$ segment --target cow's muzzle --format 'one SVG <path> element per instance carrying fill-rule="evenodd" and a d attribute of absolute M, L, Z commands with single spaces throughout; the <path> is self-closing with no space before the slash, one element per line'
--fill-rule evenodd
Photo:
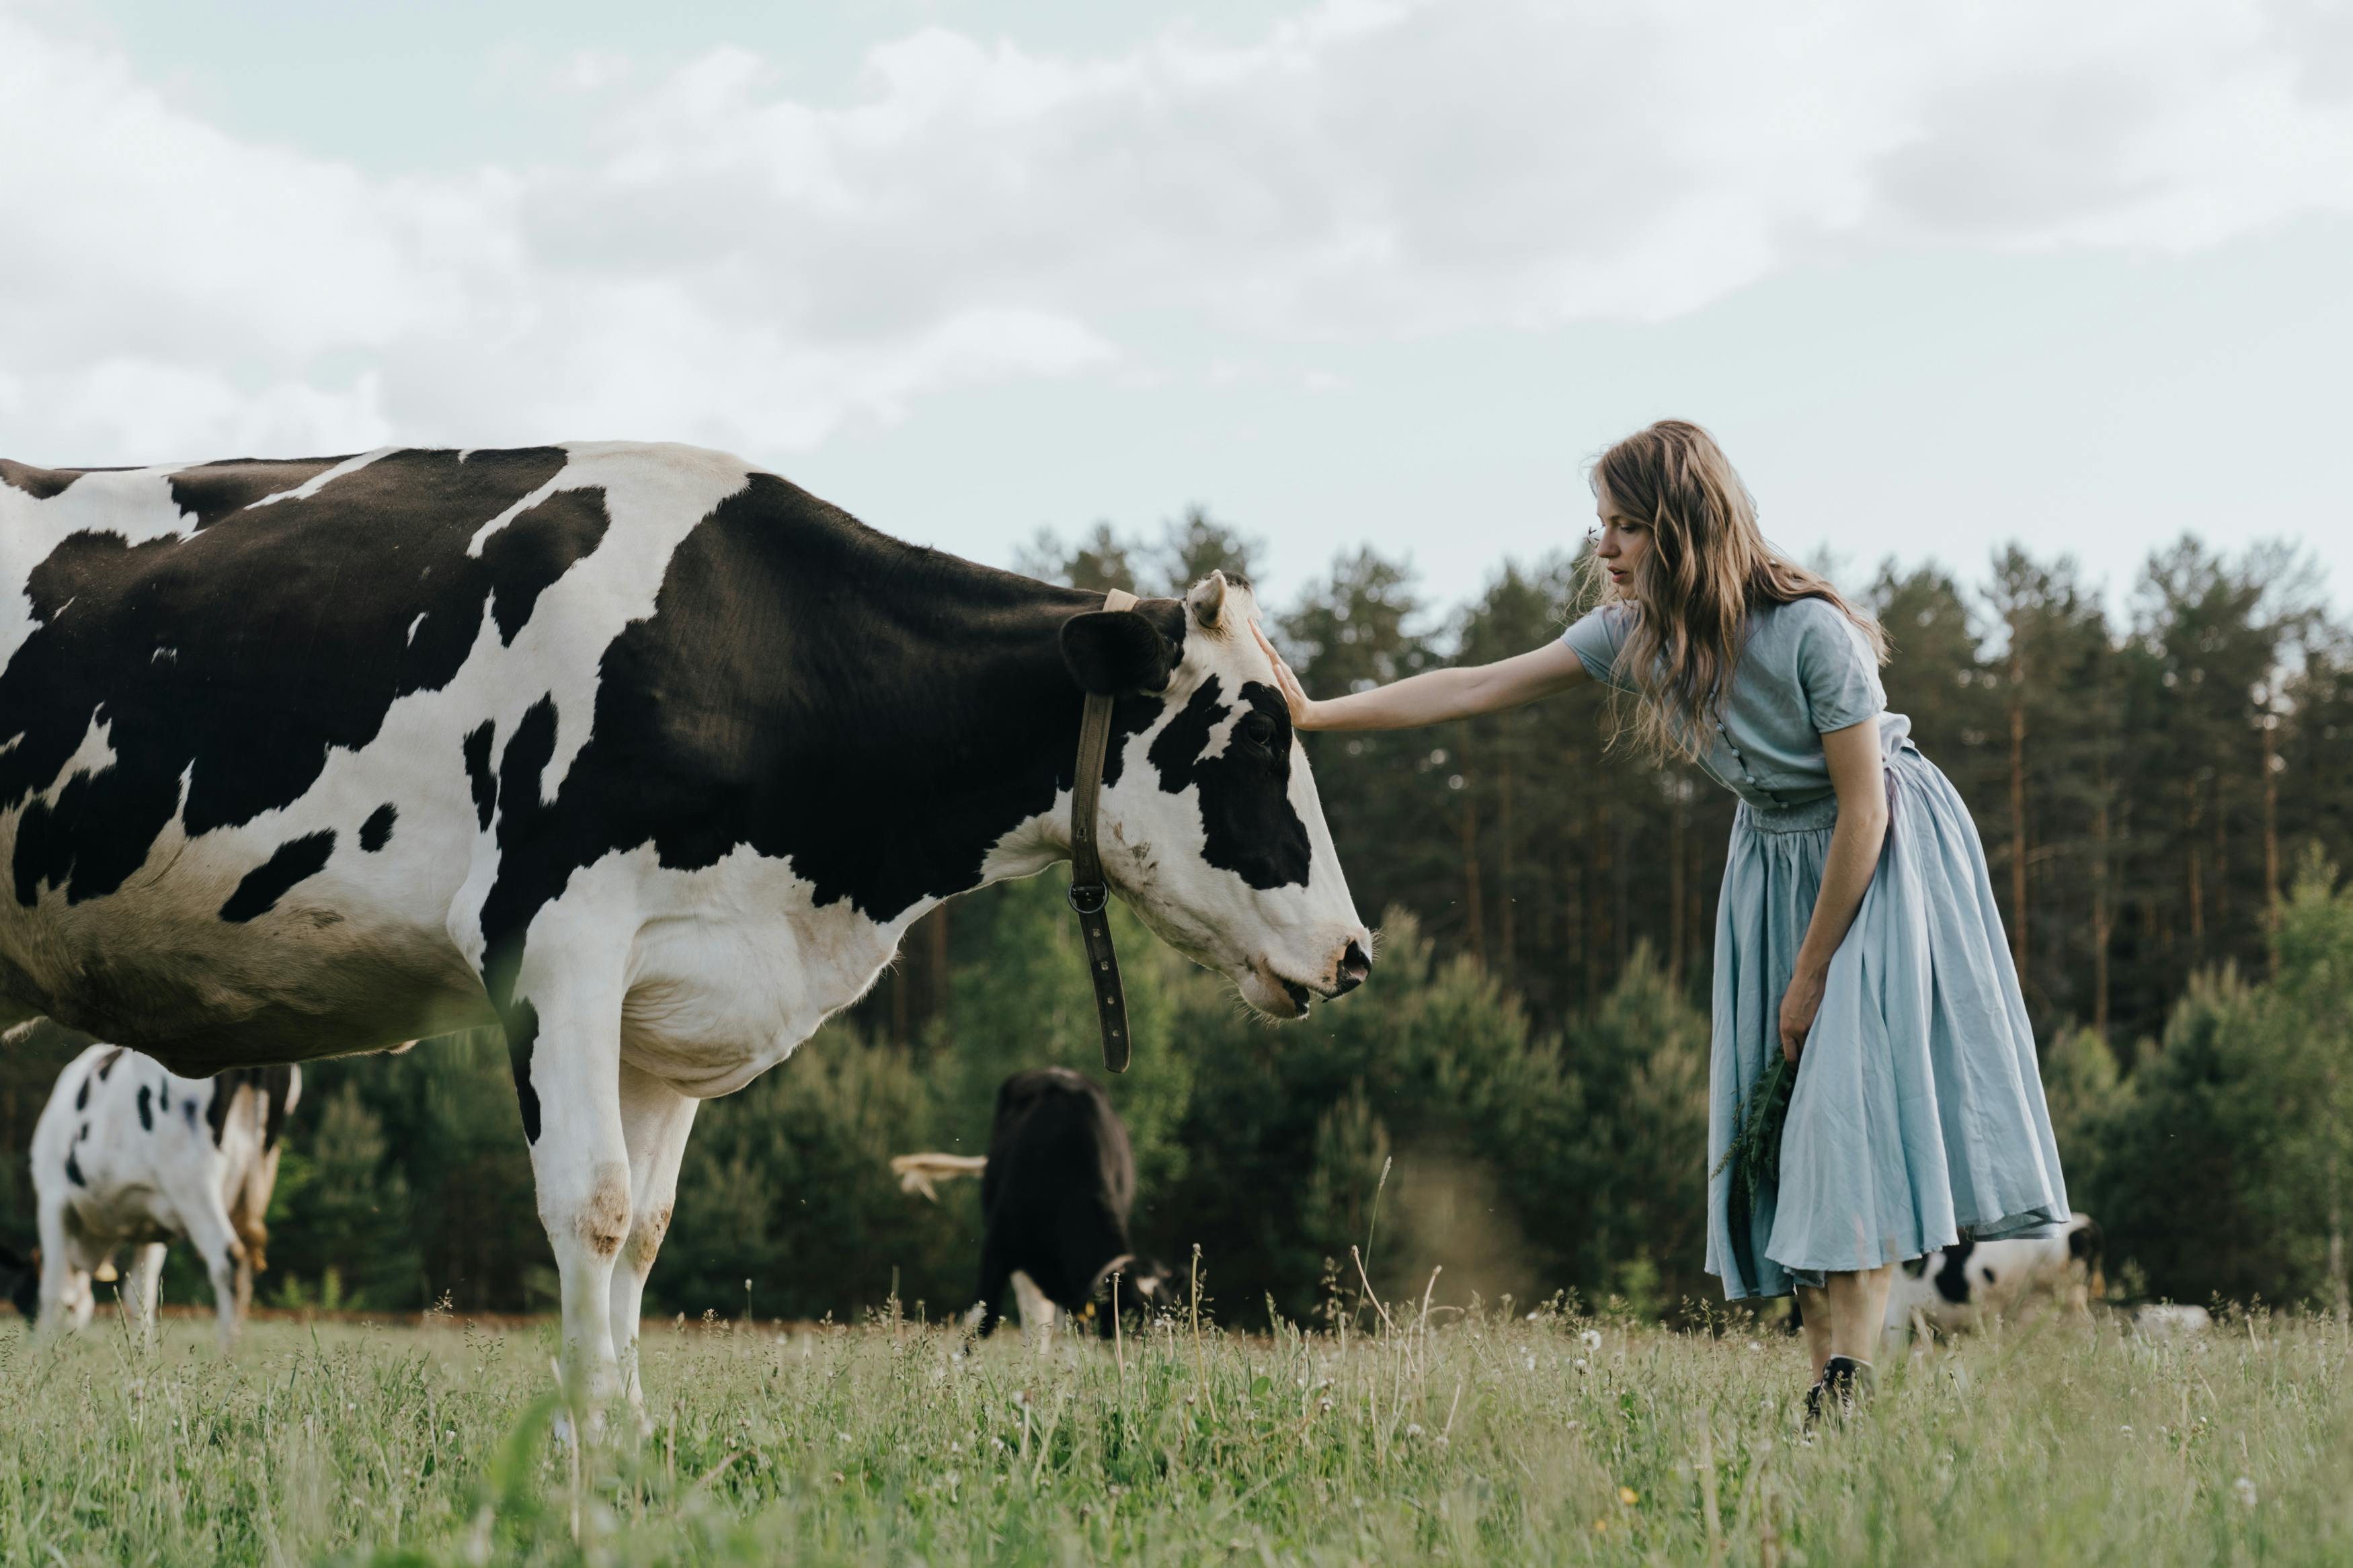
<path fill-rule="evenodd" d="M 1352 938 L 1347 942 L 1336 965 L 1335 985 L 1330 994 L 1335 997 L 1354 990 L 1368 977 L 1372 964 L 1371 957 L 1359 941 Z"/>

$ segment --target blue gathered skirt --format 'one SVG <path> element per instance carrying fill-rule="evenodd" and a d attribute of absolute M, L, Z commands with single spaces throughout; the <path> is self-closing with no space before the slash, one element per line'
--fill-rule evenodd
<path fill-rule="evenodd" d="M 1715 952 L 1710 1103 L 1707 1270 L 1724 1279 L 1728 1298 L 1783 1295 L 1824 1275 L 1913 1258 L 1970 1234 L 1982 1240 L 2030 1232 L 2067 1219 L 2070 1209 L 2041 1083 L 2035 1045 L 1975 825 L 1952 784 L 1905 740 L 1905 721 L 1891 716 L 1882 729 L 1892 819 L 1875 875 L 1829 971 L 1825 998 L 1806 1042 L 1783 1136 L 1778 1189 L 1760 1194 L 1752 1216 L 1756 1289 L 1744 1288 L 1729 1245 L 1730 1170 L 1718 1170 L 1743 1104 L 1778 1047 L 1778 1011 L 1814 907 L 1836 817 L 1834 799 L 1770 813 L 1742 804 L 1735 824 L 1719 906 Z"/>

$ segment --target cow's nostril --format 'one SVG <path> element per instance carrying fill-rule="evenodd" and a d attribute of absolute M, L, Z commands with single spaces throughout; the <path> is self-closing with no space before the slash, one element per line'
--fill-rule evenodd
<path fill-rule="evenodd" d="M 1343 952 L 1337 967 L 1335 994 L 1345 994 L 1361 984 L 1369 974 L 1371 960 L 1359 942 L 1351 938 Z"/>

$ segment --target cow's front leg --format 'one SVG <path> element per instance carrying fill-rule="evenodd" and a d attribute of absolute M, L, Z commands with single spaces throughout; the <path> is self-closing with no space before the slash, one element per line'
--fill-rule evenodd
<path fill-rule="evenodd" d="M 671 1214 L 681 1161 L 700 1101 L 624 1062 L 619 1068 L 619 1103 L 630 1170 L 631 1219 L 628 1237 L 610 1279 L 610 1321 L 622 1391 L 643 1424 L 643 1395 L 638 1372 L 638 1342 L 644 1286 L 665 1235 Z"/>
<path fill-rule="evenodd" d="M 530 1142 L 538 1205 L 559 1273 L 565 1374 L 568 1385 L 591 1411 L 601 1410 L 617 1384 L 610 1309 L 613 1271 L 631 1221 L 630 1174 L 619 1093 L 619 999 L 617 965 L 535 963 L 525 958 L 508 1015 L 509 1048 L 525 1132 Z M 575 977 L 600 970 L 592 983 Z"/>

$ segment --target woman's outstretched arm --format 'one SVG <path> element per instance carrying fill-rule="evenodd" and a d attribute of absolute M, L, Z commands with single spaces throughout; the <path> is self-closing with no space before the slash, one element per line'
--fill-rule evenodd
<path fill-rule="evenodd" d="M 1472 716 L 1524 704 L 1556 692 L 1588 677 L 1578 657 L 1565 645 L 1556 642 L 1525 654 L 1483 666 L 1442 668 L 1335 699 L 1312 700 L 1256 626 L 1252 628 L 1273 662 L 1296 730 L 1361 731 L 1406 729 Z"/>
<path fill-rule="evenodd" d="M 1879 727 L 1875 718 L 1822 735 L 1822 745 L 1840 809 L 1812 913 L 1780 1011 L 1779 1034 L 1785 1058 L 1797 1063 L 1823 997 L 1830 962 L 1846 935 L 1875 873 L 1889 818 Z"/>

